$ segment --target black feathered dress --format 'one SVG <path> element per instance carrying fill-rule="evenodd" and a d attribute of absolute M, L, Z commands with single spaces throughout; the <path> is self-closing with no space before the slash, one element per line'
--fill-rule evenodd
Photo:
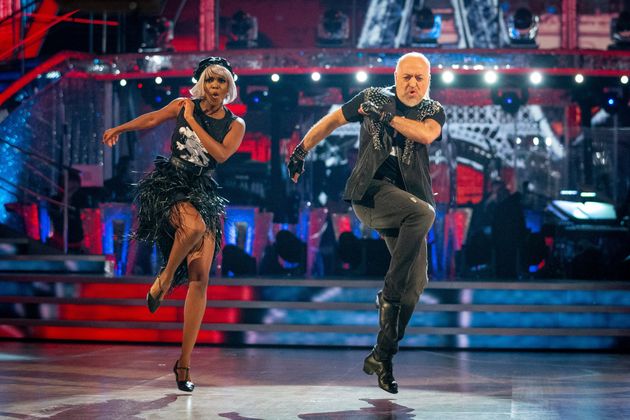
<path fill-rule="evenodd" d="M 177 203 L 184 201 L 190 202 L 200 214 L 206 225 L 206 229 L 215 235 L 215 256 L 221 248 L 222 236 L 222 217 L 225 213 L 226 200 L 217 193 L 218 185 L 212 177 L 212 170 L 217 166 L 217 162 L 206 150 L 197 136 L 184 118 L 183 106 L 176 120 L 176 126 L 171 139 L 171 154 L 169 158 L 158 156 L 155 160 L 155 168 L 138 182 L 135 200 L 138 210 L 138 225 L 132 236 L 137 240 L 157 244 L 165 265 L 168 260 L 175 236 L 175 229 L 171 223 L 172 217 L 176 218 L 178 214 L 172 214 Z M 218 119 L 210 118 L 202 111 L 199 100 L 193 100 L 194 106 L 193 116 L 203 129 L 218 142 L 222 142 L 236 116 L 225 107 L 225 117 Z M 187 263 L 185 259 L 177 268 L 170 289 L 188 283 Z"/>

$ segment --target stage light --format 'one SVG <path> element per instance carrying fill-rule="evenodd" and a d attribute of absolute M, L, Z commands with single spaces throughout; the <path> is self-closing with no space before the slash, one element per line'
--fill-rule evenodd
<path fill-rule="evenodd" d="M 579 84 L 583 83 L 584 81 L 584 76 L 581 74 L 576 74 L 574 78 L 575 82 Z"/>
<path fill-rule="evenodd" d="M 484 75 L 484 80 L 487 84 L 491 84 L 491 85 L 497 82 L 498 78 L 498 76 L 496 72 L 494 71 L 486 71 Z"/>
<path fill-rule="evenodd" d="M 234 77 L 233 75 L 234 82 L 237 82 L 239 77 L 237 76 L 239 75 L 234 74 Z"/>
<path fill-rule="evenodd" d="M 197 79 L 193 77 L 192 76 L 191 80 L 193 84 L 196 84 L 197 83 Z"/>
<path fill-rule="evenodd" d="M 442 20 L 440 14 L 434 14 L 430 8 L 426 7 L 422 7 L 421 9 L 412 11 L 412 18 L 409 33 L 409 46 L 416 47 L 434 47 L 438 45 L 437 41 L 441 34 L 441 30 Z"/>
<path fill-rule="evenodd" d="M 534 72 L 530 74 L 530 82 L 535 85 L 537 85 L 541 83 L 543 78 L 541 73 L 537 71 Z"/>
<path fill-rule="evenodd" d="M 536 146 L 538 146 L 540 142 L 539 138 L 538 137 L 534 137 L 532 140 L 533 144 Z"/>
<path fill-rule="evenodd" d="M 356 80 L 362 83 L 367 81 L 368 77 L 368 74 L 364 71 L 360 71 L 356 73 Z"/>
<path fill-rule="evenodd" d="M 546 136 L 545 141 L 546 146 L 550 147 L 552 144 L 553 139 L 551 137 L 547 137 Z"/>
<path fill-rule="evenodd" d="M 174 38 L 174 22 L 163 17 L 147 17 L 142 27 L 142 42 L 138 51 L 141 53 L 145 52 L 152 53 L 156 53 L 173 50 L 171 42 Z"/>
<path fill-rule="evenodd" d="M 306 245 L 293 233 L 287 230 L 281 230 L 276 234 L 274 247 L 277 253 L 282 259 L 291 263 L 304 263 L 306 255 Z"/>
<path fill-rule="evenodd" d="M 528 98 L 528 92 L 526 88 L 517 89 L 513 88 L 504 89 L 494 88 L 491 91 L 491 97 L 494 104 L 500 106 L 504 112 L 514 115 L 518 112 L 519 108 L 527 102 Z"/>
<path fill-rule="evenodd" d="M 318 72 L 314 72 L 311 74 L 311 78 L 312 80 L 317 82 L 317 81 L 321 80 L 321 74 Z"/>
<path fill-rule="evenodd" d="M 256 259 L 247 254 L 244 250 L 235 245 L 228 244 L 223 248 L 222 255 L 222 274 L 225 275 L 232 274 L 233 276 L 256 275 Z"/>
<path fill-rule="evenodd" d="M 142 83 L 138 83 L 137 86 L 137 88 L 142 89 L 143 88 L 143 84 Z"/>
<path fill-rule="evenodd" d="M 515 13 L 508 18 L 508 36 L 510 40 L 510 45 L 514 47 L 523 48 L 537 48 L 536 39 L 538 28 L 539 18 L 528 9 L 523 7 L 516 10 Z"/>
<path fill-rule="evenodd" d="M 159 76 L 155 78 L 155 83 L 159 85 L 160 84 L 163 82 L 163 79 Z"/>
<path fill-rule="evenodd" d="M 519 145 L 522 143 L 522 139 L 519 137 L 517 137 L 516 140 L 516 144 Z"/>
<path fill-rule="evenodd" d="M 251 48 L 256 48 L 258 45 L 258 21 L 256 17 L 242 10 L 239 10 L 232 15 L 228 34 L 229 40 L 226 44 L 228 49 Z"/>
<path fill-rule="evenodd" d="M 271 80 L 274 82 L 278 82 L 280 80 L 280 76 L 276 73 L 275 73 L 271 75 Z"/>
<path fill-rule="evenodd" d="M 616 90 L 604 90 L 601 105 L 605 112 L 612 115 L 618 112 L 622 101 L 620 92 Z"/>
<path fill-rule="evenodd" d="M 442 73 L 442 81 L 447 84 L 451 84 L 454 80 L 454 73 L 450 71 L 446 71 Z"/>
<path fill-rule="evenodd" d="M 264 110 L 268 109 L 271 105 L 269 98 L 269 92 L 266 90 L 255 89 L 257 90 L 250 91 L 246 93 L 243 100 L 250 110 L 254 111 L 259 110 Z"/>
<path fill-rule="evenodd" d="M 622 77 L 621 75 L 620 82 L 625 85 L 626 84 L 628 84 L 629 80 L 628 76 L 627 75 L 623 75 Z"/>
<path fill-rule="evenodd" d="M 128 84 L 127 83 L 126 79 L 121 79 L 119 83 L 120 85 L 120 86 L 124 87 Z"/>
<path fill-rule="evenodd" d="M 338 46 L 346 45 L 350 38 L 350 18 L 340 10 L 332 8 L 325 11 L 320 17 L 317 28 L 317 45 L 321 47 Z"/>

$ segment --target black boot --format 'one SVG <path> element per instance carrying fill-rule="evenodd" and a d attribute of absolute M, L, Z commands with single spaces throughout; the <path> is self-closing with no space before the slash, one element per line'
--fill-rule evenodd
<path fill-rule="evenodd" d="M 377 373 L 379 387 L 388 392 L 393 393 L 397 393 L 397 384 L 393 376 L 393 371 L 392 359 L 393 355 L 397 353 L 398 347 L 398 328 L 400 312 L 400 305 L 395 303 L 390 302 L 381 296 L 379 296 L 379 321 L 380 329 L 377 339 L 377 344 L 364 361 L 364 372 L 368 374 Z"/>
<path fill-rule="evenodd" d="M 364 361 L 363 371 L 367 374 L 371 375 L 376 373 L 378 377 L 378 383 L 379 387 L 387 392 L 394 394 L 398 393 L 398 386 L 393 376 L 393 367 L 391 358 L 386 360 L 379 360 L 374 350 L 373 349 Z"/>
<path fill-rule="evenodd" d="M 401 341 L 404 337 L 405 331 L 408 324 L 415 310 L 415 305 L 401 305 L 399 317 L 398 330 L 398 336 L 397 341 Z"/>
<path fill-rule="evenodd" d="M 408 324 L 415 310 L 415 305 L 407 305 L 401 304 L 400 309 L 398 325 L 397 341 L 401 341 L 404 337 L 405 331 Z M 382 294 L 382 290 L 377 293 L 375 300 L 375 305 L 378 310 L 383 302 Z"/>

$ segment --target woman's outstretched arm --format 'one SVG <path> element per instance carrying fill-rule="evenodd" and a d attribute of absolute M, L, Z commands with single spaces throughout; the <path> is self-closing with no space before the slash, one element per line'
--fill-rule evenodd
<path fill-rule="evenodd" d="M 130 121 L 115 127 L 106 130 L 103 135 L 103 143 L 110 147 L 112 147 L 118 142 L 120 134 L 130 131 L 147 129 L 152 128 L 172 118 L 176 118 L 185 100 L 184 98 L 177 98 L 164 107 L 158 110 L 144 114 Z"/>

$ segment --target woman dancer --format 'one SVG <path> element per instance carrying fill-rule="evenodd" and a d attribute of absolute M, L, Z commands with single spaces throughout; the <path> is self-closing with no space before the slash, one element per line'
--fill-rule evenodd
<path fill-rule="evenodd" d="M 237 91 L 231 66 L 223 57 L 208 57 L 200 62 L 194 73 L 196 84 L 190 91 L 193 99 L 177 98 L 162 109 L 139 116 L 133 120 L 105 131 L 102 142 L 109 146 L 114 146 L 123 132 L 152 128 L 170 119 L 176 119 L 176 126 L 171 139 L 171 158 L 157 156 L 155 168 L 138 183 L 136 198 L 138 205 L 138 226 L 134 238 L 157 244 L 166 263 L 147 294 L 147 305 L 151 313 L 156 311 L 167 293 L 178 285 L 189 284 L 184 309 L 183 341 L 180 356 L 173 368 L 178 388 L 191 393 L 195 387 L 190 377 L 190 360 L 206 307 L 206 294 L 212 262 L 220 246 L 222 236 L 220 219 L 224 212 L 225 199 L 218 195 L 216 182 L 211 178 L 212 170 L 235 153 L 241 143 L 245 130 L 245 123 L 224 106 L 237 98 Z"/>

